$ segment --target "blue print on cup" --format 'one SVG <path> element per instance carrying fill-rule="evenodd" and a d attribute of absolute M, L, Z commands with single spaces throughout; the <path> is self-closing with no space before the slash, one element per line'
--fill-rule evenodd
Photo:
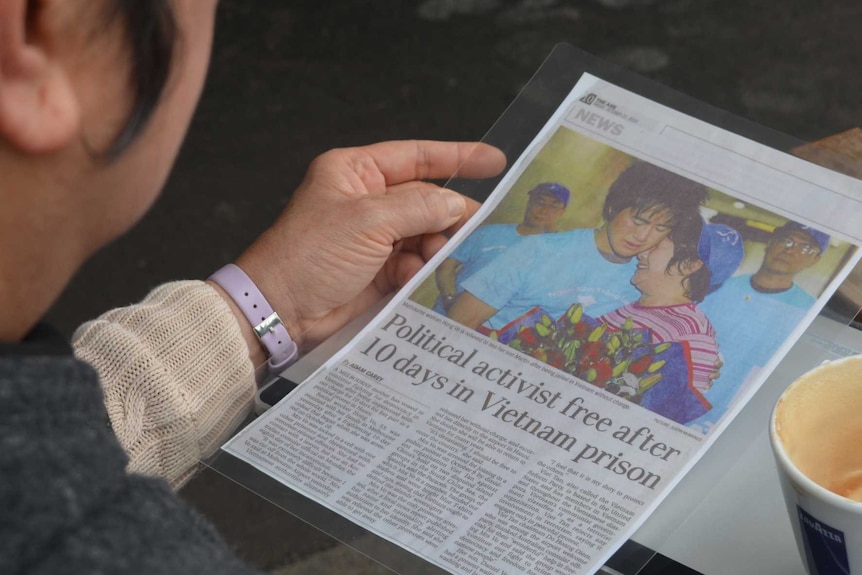
<path fill-rule="evenodd" d="M 804 544 L 807 562 L 811 575 L 850 575 L 844 535 L 842 531 L 833 528 L 818 520 L 797 506 L 798 515 Z"/>

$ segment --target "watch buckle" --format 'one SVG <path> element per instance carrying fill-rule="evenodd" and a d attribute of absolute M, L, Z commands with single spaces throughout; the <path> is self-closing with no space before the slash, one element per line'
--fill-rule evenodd
<path fill-rule="evenodd" d="M 279 325 L 283 325 L 283 322 L 276 312 L 274 312 L 262 321 L 258 325 L 253 327 L 253 329 L 259 339 L 266 335 L 268 333 L 275 333 L 275 328 Z"/>

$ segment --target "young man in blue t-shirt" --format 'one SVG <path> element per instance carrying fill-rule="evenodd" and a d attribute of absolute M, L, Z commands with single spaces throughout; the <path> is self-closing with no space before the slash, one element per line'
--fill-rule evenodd
<path fill-rule="evenodd" d="M 587 315 L 598 316 L 637 299 L 640 294 L 629 283 L 636 266 L 635 256 L 652 248 L 671 233 L 675 224 L 683 218 L 699 218 L 699 209 L 709 195 L 704 186 L 648 163 L 636 162 L 624 171 L 611 185 L 604 203 L 604 224 L 595 229 L 579 229 L 525 238 L 463 282 L 464 291 L 449 309 L 449 317 L 469 327 L 499 330 L 537 306 L 555 318 L 560 317 L 572 303 L 581 303 Z"/>

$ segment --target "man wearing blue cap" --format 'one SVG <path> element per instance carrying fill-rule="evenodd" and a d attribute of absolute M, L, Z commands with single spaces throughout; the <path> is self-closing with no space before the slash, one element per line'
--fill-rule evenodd
<path fill-rule="evenodd" d="M 436 281 L 440 294 L 433 307 L 434 311 L 445 315 L 455 298 L 463 291 L 461 283 L 507 249 L 527 236 L 557 231 L 557 222 L 564 212 L 570 200 L 570 190 L 563 185 L 555 182 L 545 182 L 537 185 L 528 192 L 529 197 L 522 222 L 518 224 L 491 224 L 480 227 L 467 237 L 440 265 L 436 271 Z"/>
<path fill-rule="evenodd" d="M 805 225 L 791 221 L 776 229 L 767 245 L 763 262 L 758 271 L 748 278 L 751 289 L 760 294 L 766 294 L 775 299 L 806 310 L 814 303 L 815 298 L 796 284 L 794 280 L 797 274 L 817 263 L 821 255 L 828 247 L 830 239 L 827 234 Z"/>
<path fill-rule="evenodd" d="M 701 306 L 716 329 L 723 362 L 719 378 L 707 397 L 718 409 L 714 409 L 715 415 L 719 415 L 731 404 L 741 385 L 762 369 L 781 344 L 791 333 L 814 303 L 816 299 L 793 281 L 798 273 L 815 265 L 829 245 L 830 238 L 827 234 L 805 225 L 791 221 L 777 228 L 767 243 L 763 260 L 757 272 L 733 277 L 713 293 L 707 296 Z"/>

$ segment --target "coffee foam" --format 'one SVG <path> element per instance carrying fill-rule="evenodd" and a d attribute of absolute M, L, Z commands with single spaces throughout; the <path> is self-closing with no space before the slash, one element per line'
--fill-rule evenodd
<path fill-rule="evenodd" d="M 787 454 L 798 470 L 819 485 L 844 497 L 862 502 L 862 355 L 824 364 L 801 377 L 786 391 L 776 408 L 776 431 Z"/>

